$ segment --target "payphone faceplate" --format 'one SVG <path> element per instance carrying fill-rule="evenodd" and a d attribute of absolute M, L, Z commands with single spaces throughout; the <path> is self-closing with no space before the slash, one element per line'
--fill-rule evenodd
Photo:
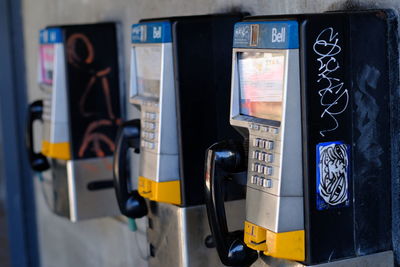
<path fill-rule="evenodd" d="M 304 257 L 304 222 L 302 169 L 301 122 L 299 62 L 299 54 L 297 32 L 298 25 L 296 21 L 282 21 L 280 22 L 244 22 L 235 24 L 234 34 L 231 116 L 231 124 L 237 127 L 247 129 L 249 133 L 249 151 L 246 208 L 245 240 L 248 246 L 258 250 L 265 250 L 267 245 L 271 256 L 281 253 L 273 250 L 277 241 L 293 247 L 290 257 L 300 259 Z M 254 208 L 260 206 L 264 208 Z"/>
<path fill-rule="evenodd" d="M 179 163 L 176 103 L 174 76 L 173 54 L 171 30 L 171 24 L 167 22 L 151 22 L 132 25 L 132 41 L 131 78 L 130 102 L 138 107 L 141 111 L 141 149 L 138 188 L 141 195 L 151 200 L 177 204 L 181 204 Z"/>

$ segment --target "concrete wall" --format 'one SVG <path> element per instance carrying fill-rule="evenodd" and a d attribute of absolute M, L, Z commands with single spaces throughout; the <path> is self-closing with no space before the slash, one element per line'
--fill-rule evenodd
<path fill-rule="evenodd" d="M 328 0 L 203 0 L 81 0 L 23 0 L 23 7 L 25 49 L 27 68 L 28 93 L 30 100 L 41 98 L 41 93 L 36 83 L 36 75 L 38 43 L 38 30 L 46 25 L 57 24 L 86 23 L 105 21 L 117 21 L 121 23 L 123 32 L 123 54 L 125 58 L 125 70 L 129 69 L 128 62 L 130 47 L 129 33 L 131 24 L 142 18 L 146 18 L 213 13 L 234 10 L 247 11 L 254 15 L 320 12 L 348 7 L 363 5 L 371 7 L 398 7 L 400 3 L 395 0 L 357 1 Z M 123 266 L 146 266 L 137 244 L 141 243 L 142 254 L 147 253 L 145 245 L 145 221 L 139 221 L 139 233 L 133 235 L 124 223 L 114 218 L 106 218 L 73 224 L 50 213 L 45 203 L 40 190 L 40 186 L 37 182 L 36 187 L 37 207 L 41 257 L 42 266 L 47 267 L 94 266 L 98 267 Z M 137 111 L 131 110 L 132 117 L 137 116 Z M 124 75 L 128 81 L 128 72 Z"/>

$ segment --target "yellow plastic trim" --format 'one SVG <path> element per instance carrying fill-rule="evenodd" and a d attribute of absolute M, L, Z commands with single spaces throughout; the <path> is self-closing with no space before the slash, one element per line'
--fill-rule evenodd
<path fill-rule="evenodd" d="M 280 258 L 297 261 L 305 261 L 305 234 L 304 230 L 277 233 L 267 230 L 266 237 L 266 244 L 267 248 L 264 252 L 265 255 Z"/>
<path fill-rule="evenodd" d="M 305 261 L 305 234 L 304 230 L 286 232 L 276 233 L 252 223 L 245 221 L 244 240 L 245 244 L 250 248 L 255 250 L 262 251 L 265 255 L 273 257 L 297 261 Z"/>
<path fill-rule="evenodd" d="M 244 240 L 245 244 L 250 248 L 255 250 L 262 251 L 266 250 L 266 229 L 263 228 L 249 222 L 245 221 Z"/>
<path fill-rule="evenodd" d="M 42 143 L 42 153 L 46 156 L 52 158 L 66 160 L 70 160 L 71 158 L 70 148 L 70 144 L 69 142 L 57 143 L 51 143 L 47 141 L 43 140 Z"/>
<path fill-rule="evenodd" d="M 138 191 L 140 195 L 146 198 L 154 201 L 174 204 L 178 205 L 182 204 L 181 203 L 180 180 L 164 182 L 157 182 L 147 178 L 139 176 L 138 181 Z"/>

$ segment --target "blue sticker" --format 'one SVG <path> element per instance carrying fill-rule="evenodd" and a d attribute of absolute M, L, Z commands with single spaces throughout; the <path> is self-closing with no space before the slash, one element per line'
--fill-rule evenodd
<path fill-rule="evenodd" d="M 172 41 L 171 26 L 170 22 L 164 21 L 166 22 L 146 22 L 132 25 L 131 39 L 132 43 L 168 43 Z"/>
<path fill-rule="evenodd" d="M 350 174 L 350 146 L 340 141 L 336 141 L 334 142 L 319 143 L 316 148 L 317 184 L 316 182 L 317 202 L 316 200 L 318 210 L 325 210 L 333 208 L 338 208 L 350 206 L 349 184 Z"/>
<path fill-rule="evenodd" d="M 40 44 L 47 44 L 62 43 L 63 38 L 62 37 L 62 33 L 61 28 L 47 28 L 40 31 Z"/>
<path fill-rule="evenodd" d="M 240 22 L 235 24 L 234 29 L 234 33 L 233 48 L 251 48 L 274 49 L 299 49 L 299 45 L 298 22 L 293 20 L 291 21 L 270 21 Z"/>

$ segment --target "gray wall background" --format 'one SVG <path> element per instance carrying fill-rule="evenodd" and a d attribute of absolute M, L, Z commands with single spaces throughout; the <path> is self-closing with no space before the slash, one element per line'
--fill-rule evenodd
<path fill-rule="evenodd" d="M 253 15 L 259 15 L 320 12 L 358 6 L 399 8 L 400 1 L 390 0 L 361 1 L 323 0 L 176 0 L 41 0 L 23 0 L 23 9 L 25 48 L 27 71 L 28 96 L 30 101 L 40 98 L 42 95 L 36 83 L 38 55 L 38 31 L 47 25 L 62 24 L 91 23 L 105 21 L 116 21 L 121 23 L 123 48 L 121 52 L 125 60 L 125 78 L 128 83 L 129 58 L 130 50 L 130 26 L 141 18 L 145 18 L 214 13 L 235 10 L 249 12 Z M 98 267 L 123 266 L 146 266 L 143 254 L 147 254 L 145 235 L 146 220 L 139 221 L 139 231 L 135 234 L 129 231 L 125 222 L 119 218 L 109 218 L 99 219 L 73 224 L 66 220 L 50 213 L 44 201 L 38 182 L 36 180 L 36 200 L 41 262 L 43 267 L 66 267 L 75 266 L 79 267 L 94 266 Z M 137 111 L 129 108 L 130 118 L 138 117 Z"/>

